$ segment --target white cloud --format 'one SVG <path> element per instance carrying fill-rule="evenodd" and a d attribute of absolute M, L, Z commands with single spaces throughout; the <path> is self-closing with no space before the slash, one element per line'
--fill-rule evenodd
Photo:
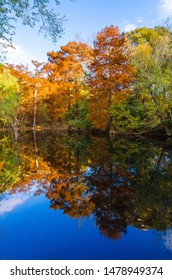
<path fill-rule="evenodd" d="M 138 27 L 134 24 L 127 24 L 124 30 L 125 32 L 129 32 L 137 28 Z"/>
<path fill-rule="evenodd" d="M 158 3 L 157 7 L 158 9 L 159 16 L 162 18 L 168 17 L 172 16 L 172 0 L 159 0 Z"/>
<path fill-rule="evenodd" d="M 7 48 L 6 58 L 7 62 L 11 64 L 22 64 L 27 66 L 32 69 L 33 68 L 32 65 L 31 60 L 36 60 L 36 59 L 19 45 L 14 45 L 14 48 L 10 47 L 11 48 Z"/>
<path fill-rule="evenodd" d="M 172 250 L 172 229 L 168 229 L 166 232 L 165 236 L 163 237 L 164 241 L 164 243 L 166 247 L 168 250 Z"/>
<path fill-rule="evenodd" d="M 37 188 L 37 185 L 38 184 L 34 183 L 31 189 L 30 189 L 24 193 L 19 193 L 11 194 L 9 193 L 5 194 L 4 199 L 0 200 L 0 216 L 6 213 L 10 212 L 18 206 L 22 204 L 27 200 L 36 192 Z"/>
<path fill-rule="evenodd" d="M 7 200 L 3 200 L 0 204 L 0 215 L 4 214 L 5 213 L 10 212 L 16 207 L 24 203 L 24 202 L 29 198 L 23 195 L 16 195 L 14 198 L 14 196 Z"/>

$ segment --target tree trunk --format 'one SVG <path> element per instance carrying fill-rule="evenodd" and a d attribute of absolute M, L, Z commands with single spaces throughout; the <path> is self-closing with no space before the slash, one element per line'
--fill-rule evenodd
<path fill-rule="evenodd" d="M 35 128 L 37 124 L 36 123 L 37 108 L 37 85 L 35 86 L 34 97 L 34 107 L 33 122 L 33 128 Z"/>
<path fill-rule="evenodd" d="M 18 131 L 18 126 L 14 125 L 13 128 L 14 135 L 15 139 L 15 141 L 17 141 L 19 136 Z"/>
<path fill-rule="evenodd" d="M 168 106 L 169 112 L 169 116 L 172 121 L 172 109 L 168 101 L 167 92 L 165 87 L 163 87 L 163 89 L 164 99 Z"/>
<path fill-rule="evenodd" d="M 158 115 L 161 121 L 163 120 L 163 117 L 159 109 L 159 105 L 157 100 L 155 96 L 154 95 L 153 91 L 150 91 L 150 94 L 154 103 L 155 104 Z"/>
<path fill-rule="evenodd" d="M 37 141 L 36 134 L 36 130 L 33 131 L 34 145 L 35 158 L 35 162 L 37 173 L 39 173 L 39 169 L 38 154 Z"/>

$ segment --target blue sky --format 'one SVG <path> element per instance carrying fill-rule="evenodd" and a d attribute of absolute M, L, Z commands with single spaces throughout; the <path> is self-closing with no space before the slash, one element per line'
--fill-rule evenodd
<path fill-rule="evenodd" d="M 54 50 L 59 50 L 60 46 L 65 44 L 73 40 L 81 40 L 90 43 L 96 35 L 96 33 L 106 26 L 108 26 L 112 24 L 119 27 L 121 31 L 128 31 L 141 26 L 153 27 L 162 24 L 166 17 L 172 17 L 172 0 L 97 0 L 79 0 L 72 2 L 69 0 L 61 0 L 61 5 L 54 9 L 62 15 L 60 16 L 66 15 L 67 20 L 64 24 L 65 29 L 65 33 L 61 39 L 59 39 L 58 43 L 54 44 L 49 40 L 45 39 L 37 34 L 37 29 L 31 29 L 18 23 L 17 25 L 16 34 L 13 39 L 16 50 L 9 49 L 8 62 L 19 64 L 19 63 L 28 64 L 31 59 L 34 59 L 40 61 L 46 61 L 47 57 L 46 52 Z"/>

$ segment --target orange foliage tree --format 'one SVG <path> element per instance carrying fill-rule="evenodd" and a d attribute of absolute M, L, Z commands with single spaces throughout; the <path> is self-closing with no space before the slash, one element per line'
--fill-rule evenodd
<path fill-rule="evenodd" d="M 63 116 L 64 112 L 69 111 L 73 105 L 77 108 L 78 104 L 78 99 L 80 98 L 85 87 L 85 81 L 86 71 L 90 60 L 91 54 L 91 47 L 87 46 L 85 43 L 69 42 L 66 46 L 61 46 L 61 50 L 57 52 L 53 51 L 48 53 L 48 63 L 45 65 L 44 70 L 48 75 L 48 79 L 52 84 L 54 88 L 51 97 L 52 101 L 51 103 L 53 107 L 53 111 L 57 113 L 53 117 L 57 119 Z"/>
<path fill-rule="evenodd" d="M 112 120 L 110 116 L 110 110 L 113 103 L 118 101 L 126 97 L 131 91 L 131 84 L 134 78 L 134 74 L 135 70 L 130 64 L 129 55 L 129 46 L 124 36 L 120 33 L 118 28 L 112 25 L 109 27 L 105 27 L 102 31 L 98 33 L 97 37 L 94 42 L 93 60 L 90 66 L 90 76 L 89 83 L 91 91 L 90 108 L 90 120 L 95 128 L 104 130 L 108 131 L 112 129 Z"/>
<path fill-rule="evenodd" d="M 40 106 L 44 106 L 46 100 L 48 99 L 52 89 L 51 85 L 44 75 L 44 72 L 42 71 L 43 63 L 38 62 L 36 61 L 32 61 L 33 66 L 34 64 L 35 69 L 33 72 L 31 71 L 26 67 L 22 65 L 8 65 L 8 67 L 13 75 L 17 77 L 20 89 L 19 90 L 20 99 L 19 113 L 18 111 L 20 121 L 20 125 L 25 126 L 31 126 L 36 127 L 37 123 L 37 111 L 42 107 Z M 39 115 L 39 124 L 41 124 L 41 117 Z"/>

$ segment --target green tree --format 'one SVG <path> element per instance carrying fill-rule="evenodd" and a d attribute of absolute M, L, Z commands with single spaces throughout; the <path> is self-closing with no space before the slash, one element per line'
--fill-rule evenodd
<path fill-rule="evenodd" d="M 9 70 L 5 68 L 2 68 L 0 72 L 0 120 L 1 124 L 5 127 L 10 127 L 13 131 L 15 135 L 15 137 L 17 137 L 18 123 L 18 115 L 19 97 L 18 93 L 19 87 L 17 80 L 17 78 L 11 75 Z"/>
<path fill-rule="evenodd" d="M 18 151 L 15 146 L 11 138 L 9 137 L 5 137 L 3 138 L 2 139 L 0 135 L 0 183 L 1 181 L 0 188 L 0 194 L 5 191 L 9 189 L 12 189 L 20 180 L 21 171 L 20 170 L 20 157 Z"/>
<path fill-rule="evenodd" d="M 115 130 L 120 131 L 126 131 L 126 129 L 132 130 L 135 129 L 139 129 L 143 127 L 149 120 L 150 122 L 150 107 L 142 106 L 142 104 L 135 94 L 131 94 L 128 98 L 112 105 L 110 114 L 113 120 L 113 123 Z"/>
<path fill-rule="evenodd" d="M 153 29 L 149 28 L 139 28 L 126 35 L 132 42 L 135 47 L 133 62 L 137 69 L 135 85 L 135 91 L 142 104 L 148 109 L 147 114 L 149 117 L 149 124 L 154 125 L 161 122 L 166 119 L 172 119 L 172 82 L 171 78 L 172 62 L 172 37 L 170 31 L 164 27 L 158 26 Z"/>

